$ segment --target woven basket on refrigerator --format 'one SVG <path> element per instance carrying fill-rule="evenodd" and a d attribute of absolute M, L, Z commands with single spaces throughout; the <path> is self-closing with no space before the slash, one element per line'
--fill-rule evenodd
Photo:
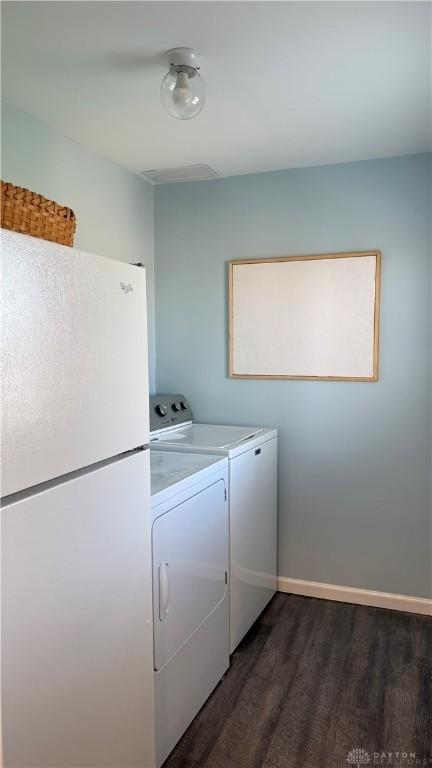
<path fill-rule="evenodd" d="M 76 227 L 76 217 L 72 210 L 27 189 L 1 181 L 1 227 L 68 246 L 72 246 Z"/>

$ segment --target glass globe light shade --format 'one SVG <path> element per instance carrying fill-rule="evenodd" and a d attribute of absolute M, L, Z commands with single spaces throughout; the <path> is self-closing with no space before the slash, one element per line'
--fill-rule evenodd
<path fill-rule="evenodd" d="M 169 114 L 173 117 L 185 120 L 193 118 L 201 112 L 205 102 L 205 84 L 200 74 L 191 68 L 187 71 L 177 71 L 172 67 L 164 78 L 161 85 L 161 100 L 163 105 Z"/>

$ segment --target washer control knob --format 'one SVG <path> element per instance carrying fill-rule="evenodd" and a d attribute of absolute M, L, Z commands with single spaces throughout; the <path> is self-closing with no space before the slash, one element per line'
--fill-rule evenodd
<path fill-rule="evenodd" d="M 186 400 L 182 400 L 184 401 L 181 401 L 180 406 L 182 410 L 187 410 L 188 406 L 188 404 Z"/>
<path fill-rule="evenodd" d="M 156 411 L 158 415 L 162 417 L 167 415 L 167 408 L 166 406 L 162 404 L 158 404 L 156 407 Z"/>
<path fill-rule="evenodd" d="M 181 403 L 178 401 L 177 401 L 172 404 L 172 408 L 175 412 L 179 412 L 181 409 Z"/>

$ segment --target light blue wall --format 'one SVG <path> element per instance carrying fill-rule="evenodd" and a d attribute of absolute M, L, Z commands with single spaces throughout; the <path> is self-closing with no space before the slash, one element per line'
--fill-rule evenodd
<path fill-rule="evenodd" d="M 198 421 L 276 426 L 280 433 L 279 499 L 279 573 L 284 576 L 418 596 L 431 595 L 430 420 L 430 155 L 413 156 L 157 187 L 155 195 L 157 390 L 184 392 L 190 399 Z M 230 259 L 368 249 L 382 249 L 382 304 L 380 378 L 378 383 L 231 380 L 227 377 L 226 262 Z"/>
<path fill-rule="evenodd" d="M 77 216 L 77 230 L 74 245 L 81 249 L 128 262 L 142 262 L 146 265 L 148 291 L 150 386 L 154 390 L 155 374 L 153 211 L 153 187 L 142 179 L 84 148 L 55 130 L 23 112 L 8 105 L 2 105 L 2 179 L 31 189 L 72 208 Z"/>
<path fill-rule="evenodd" d="M 279 572 L 284 576 L 421 596 L 431 595 L 430 421 L 430 156 L 415 156 L 156 187 L 155 214 L 158 390 L 183 390 L 191 400 L 198 420 L 276 426 L 280 432 L 280 533 Z M 365 249 L 382 249 L 381 375 L 377 384 L 237 381 L 226 378 L 226 261 L 233 258 Z M 7 106 L 2 109 L 2 177 L 71 206 L 78 216 L 76 246 L 111 257 L 146 263 L 148 276 L 150 385 L 154 390 L 155 364 L 154 323 L 153 188 L 138 178 L 15 108 Z"/>

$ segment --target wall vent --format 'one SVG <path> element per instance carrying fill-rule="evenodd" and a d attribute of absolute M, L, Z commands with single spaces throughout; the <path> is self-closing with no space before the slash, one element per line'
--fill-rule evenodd
<path fill-rule="evenodd" d="M 149 181 L 154 184 L 159 184 L 203 180 L 218 177 L 217 172 L 205 164 L 198 164 L 194 165 L 175 168 L 148 170 L 142 171 L 142 175 Z"/>

